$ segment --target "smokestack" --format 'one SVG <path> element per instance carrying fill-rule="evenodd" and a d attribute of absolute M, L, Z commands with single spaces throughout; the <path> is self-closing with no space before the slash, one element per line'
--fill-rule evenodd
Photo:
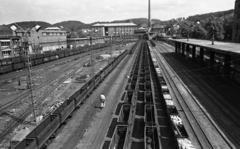
<path fill-rule="evenodd" d="M 150 29 L 151 25 L 151 7 L 150 4 L 151 6 L 150 0 L 148 0 L 148 26 Z"/>

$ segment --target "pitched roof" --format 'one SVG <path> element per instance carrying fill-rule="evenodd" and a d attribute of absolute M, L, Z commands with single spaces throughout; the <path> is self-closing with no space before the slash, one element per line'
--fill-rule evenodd
<path fill-rule="evenodd" d="M 164 28 L 165 26 L 164 25 L 156 24 L 156 25 L 152 27 L 154 28 Z"/>

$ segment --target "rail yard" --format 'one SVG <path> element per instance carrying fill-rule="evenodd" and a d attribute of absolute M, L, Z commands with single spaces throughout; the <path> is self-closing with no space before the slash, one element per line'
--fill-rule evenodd
<path fill-rule="evenodd" d="M 81 54 L 47 63 L 33 67 L 34 85 L 34 96 L 37 121 L 34 121 L 33 110 L 29 96 L 30 91 L 26 87 L 26 78 L 23 71 L 9 73 L 9 79 L 5 73 L 3 80 L 13 80 L 4 82 L 9 91 L 12 86 L 18 86 L 18 90 L 8 94 L 3 94 L 1 114 L 1 135 L 5 137 L 1 142 L 2 148 L 28 149 L 33 148 L 43 148 L 54 149 L 59 148 L 120 149 L 134 148 L 145 149 L 182 149 L 186 148 L 207 149 L 215 148 L 236 149 L 240 147 L 239 140 L 239 113 L 237 100 L 239 87 L 235 80 L 228 80 L 214 72 L 195 64 L 195 62 L 184 58 L 182 54 L 175 53 L 174 46 L 162 41 L 148 41 L 140 38 L 138 41 L 128 43 L 124 46 L 117 45 L 110 47 L 100 48 L 91 55 L 91 51 Z M 106 95 L 106 104 L 105 108 L 100 108 L 100 94 Z M 216 86 L 217 82 L 221 81 L 222 85 Z M 111 57 L 106 56 L 110 51 Z M 94 63 L 89 61 L 94 58 Z"/>

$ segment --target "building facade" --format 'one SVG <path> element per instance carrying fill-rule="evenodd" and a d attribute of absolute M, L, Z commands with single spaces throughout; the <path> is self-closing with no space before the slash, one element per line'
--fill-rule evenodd
<path fill-rule="evenodd" d="M 17 36 L 7 35 L 0 35 L 0 59 L 8 58 L 12 57 L 17 56 L 19 55 L 18 50 L 19 52 L 19 46 L 18 46 L 20 42 L 20 40 L 21 38 Z"/>
<path fill-rule="evenodd" d="M 17 30 L 15 33 L 16 35 L 22 37 L 24 42 L 28 42 L 30 53 L 41 53 L 49 51 L 54 51 L 60 49 L 66 48 L 67 46 L 67 35 L 66 31 L 59 29 L 61 28 L 55 27 L 49 27 L 42 30 L 37 31 L 33 29 L 28 32 L 24 38 L 24 31 Z"/>
<path fill-rule="evenodd" d="M 240 0 L 236 0 L 235 3 L 234 15 L 233 26 L 232 41 L 235 42 L 240 42 Z"/>
<path fill-rule="evenodd" d="M 99 23 L 92 25 L 92 36 L 123 36 L 133 35 L 134 34 L 134 30 L 137 29 L 137 25 L 133 23 Z"/>
<path fill-rule="evenodd" d="M 152 32 L 156 33 L 157 34 L 161 34 L 167 32 L 165 30 L 165 26 L 163 25 L 157 24 L 152 27 Z"/>

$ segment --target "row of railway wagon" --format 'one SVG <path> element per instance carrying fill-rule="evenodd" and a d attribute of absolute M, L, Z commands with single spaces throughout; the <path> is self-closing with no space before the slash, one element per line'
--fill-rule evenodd
<path fill-rule="evenodd" d="M 160 82 L 163 98 L 164 98 L 168 113 L 168 114 L 170 118 L 170 122 L 172 125 L 173 130 L 178 144 L 178 148 L 181 149 L 195 149 L 195 147 L 193 146 L 188 134 L 184 126 L 181 118 L 173 101 L 169 92 L 168 86 L 162 73 L 162 70 L 161 70 L 152 50 L 150 48 L 150 51 L 154 67 L 158 76 L 159 84 Z"/>
<path fill-rule="evenodd" d="M 96 44 L 91 47 L 91 46 L 78 47 L 74 49 L 71 50 L 67 49 L 59 51 L 57 51 L 41 54 L 35 54 L 31 55 L 31 62 L 32 66 L 34 66 L 38 65 L 59 59 L 66 57 L 83 53 L 88 51 L 91 49 L 95 50 L 97 49 L 106 47 L 110 45 L 110 43 L 104 43 L 102 44 Z M 17 57 L 16 57 L 5 59 L 0 60 L 0 75 L 3 74 L 14 71 L 19 70 L 26 68 L 28 64 L 27 61 L 27 56 L 21 56 Z M 114 43 L 118 44 L 117 42 Z M 128 42 L 127 40 L 126 42 Z"/>
<path fill-rule="evenodd" d="M 174 149 L 195 149 L 190 140 L 184 126 L 171 97 L 165 80 L 158 64 L 152 52 L 148 52 L 144 53 L 143 51 L 140 57 L 141 50 L 139 53 L 134 63 L 133 68 L 130 74 L 130 78 L 123 94 L 114 112 L 111 123 L 108 130 L 104 141 L 102 145 L 102 149 L 125 149 L 129 148 L 146 149 L 159 149 L 163 148 Z"/>
<path fill-rule="evenodd" d="M 83 103 L 84 101 L 93 91 L 104 79 L 118 64 L 127 54 L 128 54 L 126 49 L 124 52 L 117 57 L 103 69 L 87 82 L 76 92 L 68 99 L 64 102 L 54 111 L 48 116 L 45 118 L 43 120 L 38 126 L 27 135 L 25 139 L 18 143 L 14 148 L 15 149 L 39 149 L 44 146 L 45 143 L 54 133 L 65 121 L 71 114 L 75 109 L 79 107 L 79 105 Z"/>

